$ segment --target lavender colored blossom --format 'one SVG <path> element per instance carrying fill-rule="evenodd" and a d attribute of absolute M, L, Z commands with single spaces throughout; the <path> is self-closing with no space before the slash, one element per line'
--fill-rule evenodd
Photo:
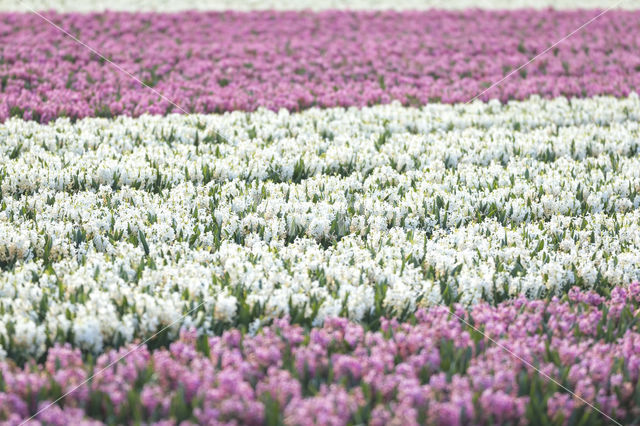
<path fill-rule="evenodd" d="M 509 79 L 481 95 L 480 99 L 524 99 L 535 93 L 545 97 L 589 97 L 602 94 L 622 96 L 640 88 L 637 24 L 640 11 L 610 11 L 517 73 L 515 69 L 598 14 L 597 10 L 568 11 L 543 10 L 495 11 L 468 10 L 464 11 L 378 12 L 327 11 L 318 13 L 261 11 L 257 12 L 104 13 L 72 14 L 46 13 L 46 17 L 189 112 L 216 112 L 265 108 L 296 110 L 309 107 L 361 106 L 398 100 L 407 105 L 466 102 L 511 72 Z M 74 117 L 155 114 L 183 112 L 34 14 L 1 13 L 0 20 L 0 122 L 13 115 L 46 122 L 60 116 Z"/>
<path fill-rule="evenodd" d="M 36 422 L 51 424 L 100 424 L 135 420 L 154 424 L 285 424 L 294 425 L 399 424 L 408 425 L 431 424 L 451 425 L 474 424 L 570 424 L 580 418 L 603 424 L 606 418 L 520 360 L 526 360 L 608 415 L 625 424 L 640 416 L 638 381 L 640 377 L 640 331 L 636 322 L 640 313 L 640 283 L 614 289 L 615 296 L 605 300 L 591 292 L 574 289 L 562 299 L 528 300 L 523 297 L 493 306 L 483 302 L 468 310 L 455 306 L 456 316 L 444 306 L 419 311 L 407 322 L 383 319 L 379 330 L 365 330 L 362 326 L 343 318 L 328 319 L 322 327 L 307 329 L 281 318 L 252 336 L 233 329 L 218 337 L 198 336 L 195 332 L 183 331 L 180 340 L 152 352 L 145 346 L 109 368 L 57 404 L 37 416 Z M 67 345 L 51 348 L 43 365 L 31 362 L 21 368 L 10 361 L 0 363 L 0 419 L 10 425 L 18 424 L 91 375 L 126 353 L 128 347 L 106 352 L 94 362 L 83 358 L 82 352 Z M 460 314 L 502 346 L 507 347 L 517 358 L 456 317 Z M 599 318 L 593 326 L 585 329 L 579 324 Z"/>

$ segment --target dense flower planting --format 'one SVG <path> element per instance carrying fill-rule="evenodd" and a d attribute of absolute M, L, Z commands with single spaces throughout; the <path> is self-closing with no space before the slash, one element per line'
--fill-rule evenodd
<path fill-rule="evenodd" d="M 397 100 L 406 105 L 466 102 L 596 15 L 599 11 L 560 12 L 551 10 L 471 11 L 360 12 L 334 11 L 317 13 L 305 12 L 186 12 L 174 14 L 135 13 L 71 14 L 46 13 L 48 18 L 179 105 L 183 110 L 204 113 L 234 110 L 253 110 L 259 106 L 297 110 L 310 107 L 363 106 Z M 179 113 L 174 106 L 34 14 L 4 13 L 0 15 L 0 122 L 12 116 L 46 122 L 60 116 L 77 117 Z M 640 11 L 611 11 L 590 24 L 589 30 L 575 34 L 534 63 L 482 95 L 481 99 L 524 99 L 532 95 L 586 97 L 602 94 L 624 96 L 640 87 L 640 55 L 636 32 Z"/>
<path fill-rule="evenodd" d="M 40 357 L 54 342 L 68 342 L 94 353 L 150 334 L 197 307 L 167 333 L 170 340 L 182 325 L 210 333 L 234 326 L 252 330 L 271 319 L 287 315 L 297 324 L 320 325 L 326 317 L 343 316 L 373 325 L 383 316 L 404 318 L 419 307 L 459 302 L 467 306 L 484 299 L 495 303 L 522 293 L 532 298 L 559 294 L 574 285 L 603 292 L 640 278 L 640 180 L 639 133 L 640 101 L 636 94 L 622 100 L 608 97 L 575 101 L 535 99 L 503 105 L 496 101 L 465 106 L 433 105 L 417 109 L 394 104 L 361 109 L 313 109 L 300 113 L 262 111 L 218 116 L 182 116 L 82 120 L 72 125 L 66 118 L 47 125 L 10 119 L 0 129 L 4 142 L 0 172 L 0 343 L 10 358 Z"/>
<path fill-rule="evenodd" d="M 343 0 L 154 1 L 0 0 L 0 425 L 6 425 L 436 425 L 563 425 L 638 424 L 640 417 L 640 169 L 640 10 L 608 10 L 613 2 L 561 0 L 552 4 L 570 11 L 544 9 L 548 0 L 491 1 Z M 623 7 L 640 6 L 640 0 L 628 0 Z"/>
<path fill-rule="evenodd" d="M 377 332 L 345 319 L 330 319 L 320 328 L 305 329 L 282 319 L 250 336 L 233 329 L 216 338 L 186 332 L 166 349 L 150 350 L 144 347 L 112 366 L 128 349 L 108 351 L 93 361 L 85 359 L 68 345 L 51 348 L 43 365 L 30 363 L 21 368 L 10 362 L 0 362 L 0 419 L 16 425 L 83 381 L 94 371 L 107 370 L 37 417 L 38 421 L 55 426 L 86 421 L 117 423 L 171 421 L 163 424 L 277 424 L 305 425 L 384 424 L 410 425 L 427 424 L 604 424 L 609 420 L 534 369 L 532 365 L 621 423 L 630 424 L 640 416 L 640 331 L 637 326 L 640 313 L 640 283 L 614 289 L 609 299 L 573 288 L 564 298 L 538 302 L 519 298 L 494 307 L 482 302 L 469 311 L 455 305 L 455 316 L 444 306 L 419 311 L 407 322 L 383 319 Z M 506 346 L 517 358 L 501 348 Z"/>
<path fill-rule="evenodd" d="M 67 12 L 92 12 L 108 10 L 135 11 L 156 11 L 169 12 L 189 10 L 240 10 L 244 11 L 259 10 L 331 10 L 335 9 L 348 10 L 390 10 L 459 9 L 477 8 L 498 9 L 535 8 L 574 9 L 603 9 L 611 7 L 630 9 L 637 9 L 640 4 L 640 0 L 627 0 L 615 3 L 609 0 L 450 0 L 446 1 L 432 0 L 241 0 L 157 0 L 147 1 L 111 0 L 0 0 L 0 10 L 9 11 L 53 10 Z"/>

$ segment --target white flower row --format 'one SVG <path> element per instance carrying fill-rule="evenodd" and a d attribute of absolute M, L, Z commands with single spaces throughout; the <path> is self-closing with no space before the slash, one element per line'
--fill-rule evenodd
<path fill-rule="evenodd" d="M 622 2 L 611 0 L 453 0 L 446 1 L 438 0 L 264 0 L 144 0 L 137 1 L 118 0 L 0 0 L 0 10 L 20 11 L 39 10 L 55 10 L 65 12 L 79 11 L 83 12 L 109 10 L 138 11 L 156 11 L 167 12 L 185 10 L 237 10 L 241 11 L 258 10 L 321 10 L 338 9 L 361 10 L 422 10 L 435 8 L 440 9 L 459 9 L 478 8 L 489 9 L 548 8 L 563 9 L 614 8 L 635 9 L 640 8 L 640 0 L 629 0 Z"/>
<path fill-rule="evenodd" d="M 494 301 L 524 292 L 533 297 L 560 293 L 569 285 L 608 287 L 640 278 L 640 101 L 635 94 L 625 99 L 543 100 L 538 98 L 502 105 L 496 101 L 466 105 L 431 105 L 416 109 L 394 104 L 360 109 L 313 109 L 300 113 L 262 111 L 219 115 L 86 119 L 73 124 L 66 118 L 47 125 L 12 119 L 0 126 L 0 344 L 8 354 L 38 355 L 54 341 L 68 341 L 92 351 L 149 335 L 193 309 L 170 330 L 192 325 L 207 333 L 233 324 L 253 328 L 270 318 L 289 313 L 295 320 L 318 325 L 328 316 L 345 315 L 364 322 L 438 303 L 473 303 L 483 298 Z"/>

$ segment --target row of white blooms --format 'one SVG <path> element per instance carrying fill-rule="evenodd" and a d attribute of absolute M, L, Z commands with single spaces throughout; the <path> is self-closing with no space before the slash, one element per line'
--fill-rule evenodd
<path fill-rule="evenodd" d="M 640 0 L 627 0 L 622 2 L 614 0 L 452 0 L 445 1 L 441 0 L 177 0 L 141 0 L 137 1 L 121 0 L 0 0 L 0 10 L 16 11 L 43 10 L 54 10 L 66 12 L 83 11 L 119 10 L 128 11 L 156 11 L 165 12 L 187 10 L 237 10 L 241 11 L 258 10 L 323 10 L 338 9 L 361 10 L 422 10 L 435 8 L 440 9 L 466 9 L 470 8 L 501 9 L 533 8 L 540 9 L 552 7 L 556 9 L 618 8 L 635 9 L 640 7 Z"/>
<path fill-rule="evenodd" d="M 0 125 L 0 345 L 12 357 L 40 355 L 54 341 L 68 341 L 93 352 L 151 334 L 195 308 L 172 328 L 169 338 L 182 326 L 194 326 L 209 334 L 233 325 L 254 330 L 270 318 L 287 314 L 299 323 L 319 324 L 328 316 L 345 315 L 364 322 L 374 322 L 382 315 L 401 316 L 417 307 L 457 301 L 468 305 L 483 298 L 494 302 L 524 292 L 531 298 L 560 293 L 571 285 L 607 288 L 640 278 L 640 99 L 634 94 L 627 98 L 532 100 L 501 105 L 498 101 L 465 105 L 430 105 L 417 109 L 394 104 L 358 109 L 313 109 L 298 113 L 262 111 L 219 115 L 86 119 L 73 124 L 66 118 L 46 125 L 12 119 Z"/>

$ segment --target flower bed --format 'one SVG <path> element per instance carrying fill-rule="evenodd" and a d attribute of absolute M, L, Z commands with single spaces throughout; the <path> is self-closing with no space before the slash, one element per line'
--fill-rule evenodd
<path fill-rule="evenodd" d="M 216 338 L 189 332 L 167 348 L 151 352 L 144 346 L 120 362 L 116 362 L 128 349 L 107 352 L 93 361 L 83 359 L 79 350 L 59 345 L 49 351 L 44 365 L 30 364 L 21 369 L 10 362 L 0 362 L 0 419 L 16 425 L 68 391 L 81 386 L 59 403 L 37 415 L 37 420 L 53 425 L 93 420 L 114 423 L 135 421 L 192 424 L 373 424 L 444 424 L 607 424 L 608 418 L 586 405 L 585 401 L 626 425 L 639 417 L 640 333 L 637 326 L 640 313 L 640 283 L 614 289 L 609 299 L 573 288 L 562 300 L 534 301 L 519 298 L 493 307 L 483 302 L 468 312 L 457 304 L 454 317 L 445 306 L 418 311 L 408 322 L 382 319 L 379 331 L 371 331 L 345 319 L 329 319 L 322 327 L 305 329 L 282 319 L 252 336 L 233 329 Z M 101 373 L 87 384 L 81 384 L 94 372 Z M 582 400 L 568 394 L 563 387 L 573 390 Z"/>
<path fill-rule="evenodd" d="M 606 0 L 450 0 L 443 2 L 416 0 L 245 0 L 241 2 L 230 0 L 155 0 L 151 2 L 133 2 L 125 0 L 31 0 L 27 3 L 11 0 L 0 0 L 0 11 L 22 11 L 27 12 L 32 10 L 47 11 L 54 10 L 62 12 L 93 12 L 109 10 L 170 12 L 190 10 L 240 10 L 244 11 L 259 10 L 406 10 L 445 9 L 474 9 L 478 8 L 489 9 L 547 8 L 562 9 L 605 9 L 615 5 L 617 9 L 637 9 L 640 4 L 637 0 L 629 0 L 616 4 Z"/>
<path fill-rule="evenodd" d="M 597 11 L 465 11 L 369 12 L 330 11 L 318 13 L 304 12 L 185 12 L 174 14 L 132 13 L 72 14 L 45 14 L 51 20 L 189 112 L 205 113 L 235 110 L 253 110 L 260 106 L 296 110 L 312 107 L 359 106 L 398 101 L 406 105 L 466 102 L 601 12 Z M 61 116 L 80 117 L 179 113 L 177 108 L 34 14 L 4 13 L 0 15 L 0 122 L 12 116 L 46 122 Z M 640 60 L 635 32 L 640 11 L 610 11 L 527 67 L 515 73 L 498 86 L 482 94 L 481 99 L 525 99 L 532 95 L 583 97 L 602 95 L 624 96 L 640 87 Z"/>
<path fill-rule="evenodd" d="M 418 308 L 459 302 L 466 306 L 485 300 L 495 303 L 522 294 L 532 298 L 560 295 L 573 285 L 607 294 L 612 287 L 640 279 L 640 215 L 639 99 L 635 94 L 627 98 L 533 100 L 502 105 L 496 101 L 465 106 L 433 105 L 417 109 L 394 104 L 361 109 L 313 109 L 300 113 L 262 111 L 218 116 L 180 116 L 81 120 L 72 125 L 67 118 L 47 125 L 13 119 L 0 126 L 3 145 L 0 179 L 0 344 L 9 357 L 18 361 L 41 356 L 56 342 L 68 342 L 93 354 L 151 334 L 191 311 L 163 336 L 170 342 L 182 326 L 213 334 L 232 327 L 251 330 L 287 314 L 292 322 L 315 327 L 329 317 L 344 316 L 375 328 L 381 317 L 405 318 Z"/>
<path fill-rule="evenodd" d="M 639 10 L 494 10 L 525 4 L 541 8 L 548 0 L 448 1 L 440 11 L 415 0 L 278 0 L 234 2 L 215 0 L 152 1 L 0 0 L 0 424 L 309 425 L 564 425 L 637 424 L 640 416 L 640 103 Z M 552 2 L 560 8 L 612 6 L 599 0 Z M 53 10 L 40 14 L 23 12 L 47 4 Z"/>

